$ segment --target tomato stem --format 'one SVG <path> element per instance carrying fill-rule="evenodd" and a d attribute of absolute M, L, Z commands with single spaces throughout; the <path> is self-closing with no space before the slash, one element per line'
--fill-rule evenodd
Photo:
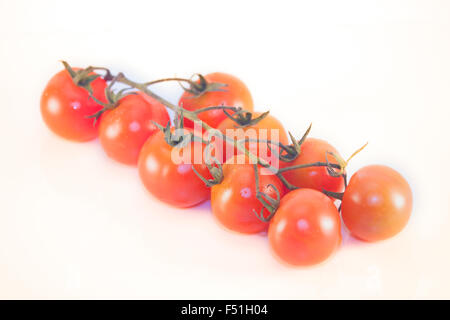
<path fill-rule="evenodd" d="M 316 162 L 312 163 L 308 163 L 306 164 L 296 165 L 279 169 L 278 172 L 282 173 L 287 171 L 299 169 L 304 168 L 315 167 L 319 167 L 323 166 L 326 167 L 330 167 L 334 168 L 339 169 L 341 168 L 339 164 L 328 163 L 324 162 Z"/>
<path fill-rule="evenodd" d="M 183 112 L 182 113 L 184 117 L 192 121 L 200 123 L 204 130 L 210 130 L 214 129 L 205 122 L 200 120 L 198 116 L 199 110 L 195 111 L 191 111 L 183 108 L 182 106 L 178 106 L 158 95 L 148 88 L 148 83 L 155 83 L 155 81 L 143 83 L 139 83 L 127 78 L 122 72 L 113 77 L 115 82 L 120 82 L 138 90 L 150 96 L 163 104 L 168 108 L 177 113 Z M 281 174 L 281 172 L 302 168 L 297 166 L 280 169 L 274 167 L 264 159 L 258 157 L 247 149 L 242 141 L 237 141 L 216 130 L 218 137 L 233 144 L 236 148 L 247 156 L 252 163 L 258 164 L 268 169 L 273 173 L 278 175 L 283 182 L 288 188 L 292 189 L 297 188 L 289 183 L 287 181 Z M 201 109 L 199 109 L 205 111 L 215 109 L 221 109 L 225 112 L 226 109 L 235 111 L 239 111 L 238 108 L 230 106 L 213 106 Z M 339 165 L 322 163 L 314 163 L 309 166 L 330 166 L 336 168 L 340 169 Z M 298 143 L 299 144 L 305 140 L 311 128 L 311 124 Z M 107 68 L 88 67 L 93 71 L 96 69 L 102 70 L 108 72 L 106 73 L 112 75 Z M 287 150 L 289 146 L 284 146 L 283 149 Z M 200 80 L 205 78 L 199 74 Z M 308 167 L 307 165 L 303 165 L 303 167 Z"/>
<path fill-rule="evenodd" d="M 212 107 L 207 107 L 199 109 L 194 111 L 197 115 L 198 114 L 208 111 L 213 110 L 231 110 L 235 112 L 237 112 L 241 109 L 239 107 L 229 106 L 210 106 Z"/>
<path fill-rule="evenodd" d="M 292 144 L 287 145 L 269 140 L 248 139 L 236 140 L 211 127 L 205 122 L 200 120 L 198 116 L 200 113 L 212 110 L 222 110 L 226 116 L 242 126 L 251 125 L 263 119 L 269 112 L 265 112 L 256 118 L 252 119 L 252 113 L 233 106 L 212 106 L 193 111 L 188 110 L 172 103 L 150 90 L 149 86 L 159 83 L 171 81 L 178 81 L 184 90 L 196 97 L 211 91 L 225 91 L 226 84 L 216 83 L 210 83 L 200 74 L 196 74 L 198 81 L 175 77 L 162 79 L 141 83 L 135 82 L 128 78 L 121 72 L 114 76 L 108 68 L 91 66 L 75 72 L 67 63 L 63 61 L 64 65 L 77 85 L 86 89 L 92 98 L 104 108 L 97 113 L 90 116 L 97 118 L 105 111 L 114 107 L 115 103 L 126 95 L 136 93 L 130 92 L 125 94 L 125 91 L 134 89 L 143 92 L 161 103 L 181 117 L 201 124 L 202 130 L 214 130 L 214 135 L 226 142 L 230 142 L 237 149 L 247 156 L 250 161 L 255 167 L 256 197 L 271 214 L 267 217 L 263 217 L 263 211 L 254 214 L 263 221 L 269 221 L 277 209 L 280 199 L 280 194 L 275 186 L 270 185 L 275 191 L 277 195 L 275 199 L 259 191 L 259 176 L 257 166 L 259 165 L 266 168 L 276 175 L 290 191 L 299 188 L 289 183 L 282 174 L 287 171 L 313 167 L 326 167 L 329 174 L 336 177 L 340 176 L 344 177 L 345 189 L 347 185 L 347 176 L 345 172 L 345 168 L 349 160 L 364 148 L 367 144 L 353 153 L 347 161 L 341 158 L 337 159 L 336 154 L 329 153 L 338 160 L 338 164 L 330 163 L 326 156 L 326 162 L 317 162 L 287 167 L 279 169 L 274 167 L 264 159 L 257 156 L 245 147 L 245 143 L 250 141 L 265 142 L 273 152 L 278 152 L 279 159 L 285 162 L 290 162 L 299 156 L 302 144 L 306 139 L 311 129 L 311 124 L 300 140 L 296 140 L 289 131 Z M 95 78 L 90 74 L 95 71 L 103 71 L 105 80 L 110 82 L 107 89 L 109 103 L 104 103 L 95 98 L 90 87 L 90 83 Z M 219 162 L 215 159 L 216 166 L 209 164 L 208 168 L 214 179 L 207 180 L 203 177 L 193 168 L 195 173 L 209 186 L 219 183 L 223 180 L 222 168 Z M 116 93 L 112 92 L 112 88 L 115 83 L 121 83 L 130 87 Z M 342 199 L 343 193 L 335 193 L 324 190 L 323 192 L 338 199 Z M 169 135 L 170 127 L 163 128 L 158 126 Z M 274 145 L 281 149 L 280 153 L 269 146 Z M 181 82 L 189 83 L 189 87 L 184 87 Z M 233 115 L 226 111 L 234 111 Z M 210 143 L 202 139 L 202 143 Z"/>
<path fill-rule="evenodd" d="M 258 219 L 264 222 L 269 222 L 275 213 L 279 206 L 280 200 L 280 191 L 272 184 L 267 185 L 274 190 L 276 194 L 276 199 L 275 199 L 264 193 L 260 191 L 258 167 L 257 164 L 253 164 L 255 179 L 256 198 L 259 200 L 263 207 L 259 213 L 253 209 L 253 213 L 255 214 Z M 266 208 L 269 213 L 268 217 L 264 217 L 264 208 Z"/>
<path fill-rule="evenodd" d="M 191 84 L 192 82 L 192 80 L 183 78 L 171 77 L 173 78 L 165 78 L 152 81 L 146 82 L 143 84 L 146 86 L 154 85 L 155 84 L 165 82 L 173 81 L 182 82 L 186 82 Z"/>
<path fill-rule="evenodd" d="M 117 81 L 135 88 L 144 93 L 150 96 L 163 104 L 168 108 L 176 112 L 182 111 L 184 117 L 194 122 L 199 122 L 204 130 L 212 130 L 214 129 L 205 122 L 200 120 L 196 112 L 185 109 L 172 103 L 156 94 L 152 91 L 144 84 L 135 82 L 127 78 L 122 74 L 117 80 Z M 262 164 L 266 166 L 271 166 L 267 162 L 253 154 L 242 145 L 238 143 L 231 138 L 225 135 L 218 131 L 217 134 L 225 141 L 232 142 L 236 148 L 246 154 L 253 163 L 258 163 Z M 276 168 L 272 168 L 275 173 L 277 170 Z"/>
<path fill-rule="evenodd" d="M 342 200 L 344 193 L 345 192 L 333 192 L 325 190 L 322 190 L 322 192 L 326 195 L 342 201 Z"/>

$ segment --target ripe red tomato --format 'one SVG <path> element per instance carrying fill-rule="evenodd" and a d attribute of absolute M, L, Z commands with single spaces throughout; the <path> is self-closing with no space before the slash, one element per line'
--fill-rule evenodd
<path fill-rule="evenodd" d="M 254 139 L 271 140 L 275 142 L 279 142 L 287 145 L 289 142 L 285 129 L 281 122 L 271 115 L 267 115 L 267 116 L 255 124 L 243 127 L 239 127 L 237 123 L 231 119 L 227 118 L 221 122 L 217 129 L 230 137 L 234 138 L 235 141 L 240 139 L 249 138 Z M 250 150 L 253 154 L 257 155 L 266 160 L 270 160 L 271 152 L 266 143 L 250 143 L 245 144 L 246 148 Z M 242 153 L 235 148 L 229 143 L 224 143 L 223 155 L 225 160 L 235 155 Z M 274 136 L 272 134 L 271 130 L 277 130 L 278 134 L 278 139 Z M 262 114 L 259 112 L 254 112 L 253 119 L 258 117 Z M 271 145 L 271 148 L 278 149 L 275 145 Z M 262 151 L 264 147 L 265 152 Z"/>
<path fill-rule="evenodd" d="M 163 126 L 167 124 L 170 118 L 165 106 L 156 100 L 144 94 L 140 93 L 126 96 L 120 100 L 118 105 L 114 110 L 107 111 L 103 114 L 99 129 L 99 136 L 101 144 L 108 156 L 122 163 L 132 165 L 136 165 L 138 160 L 139 153 L 146 140 L 154 133 L 159 130 L 153 122 L 154 121 Z"/>
<path fill-rule="evenodd" d="M 94 118 L 86 118 L 102 109 L 102 106 L 97 103 L 90 97 L 86 89 L 76 86 L 67 70 L 62 70 L 52 77 L 46 86 L 41 97 L 40 106 L 42 117 L 47 126 L 56 134 L 67 139 L 80 142 L 95 139 L 98 134 L 98 127 L 94 123 Z M 102 102 L 106 102 L 105 93 L 106 81 L 101 78 L 97 78 L 91 84 L 93 91 L 93 95 Z M 80 70 L 75 68 L 74 70 Z"/>
<path fill-rule="evenodd" d="M 254 210 L 259 214 L 263 206 L 260 201 L 256 198 L 256 189 L 254 169 L 253 165 L 248 163 L 248 161 L 244 164 L 236 164 L 238 160 L 236 156 L 227 161 L 223 166 L 224 179 L 221 184 L 214 185 L 211 189 L 211 204 L 213 213 L 220 223 L 229 229 L 242 233 L 256 233 L 264 231 L 268 229 L 268 223 L 264 222 L 257 218 L 253 211 Z M 259 167 L 259 185 L 260 191 L 275 199 L 277 195 L 274 189 L 268 185 L 273 184 L 280 193 L 280 197 L 284 195 L 284 188 L 280 180 L 274 175 L 269 173 L 266 169 Z M 266 217 L 270 214 L 265 207 L 262 215 Z"/>
<path fill-rule="evenodd" d="M 159 131 L 152 136 L 147 140 L 142 148 L 139 156 L 138 167 L 140 178 L 147 190 L 157 198 L 162 201 L 177 207 L 189 207 L 194 206 L 210 198 L 210 190 L 200 178 L 195 173 L 192 169 L 192 165 L 195 161 L 195 156 L 204 151 L 204 145 L 199 142 L 190 142 L 187 146 L 175 150 L 165 141 L 163 132 Z M 212 177 L 207 167 L 204 163 L 194 164 L 196 170 L 207 179 L 211 179 Z M 182 157 L 179 163 L 174 162 L 172 156 L 173 153 Z M 185 133 L 190 132 L 186 128 Z M 193 152 L 196 150 L 200 152 Z"/>
<path fill-rule="evenodd" d="M 288 193 L 282 200 L 278 209 L 270 223 L 268 234 L 270 245 L 273 250 L 283 261 L 293 265 L 299 265 L 303 266 L 316 264 L 325 260 L 337 249 L 341 242 L 340 223 L 339 213 L 332 201 L 327 196 L 322 193 L 312 189 L 298 189 Z"/>
<path fill-rule="evenodd" d="M 359 169 L 351 178 L 348 186 L 344 194 L 342 205 L 342 217 L 344 223 L 353 236 L 366 241 L 376 241 L 389 238 L 397 234 L 404 228 L 408 221 L 412 210 L 412 192 L 408 183 L 398 172 L 386 166 L 378 165 L 371 165 Z"/>
<path fill-rule="evenodd" d="M 250 92 L 244 83 L 236 77 L 225 73 L 216 72 L 204 76 L 207 82 L 211 83 L 213 82 L 225 84 L 228 86 L 221 88 L 226 91 L 215 91 L 207 92 L 195 98 L 191 93 L 184 92 L 179 101 L 179 105 L 188 110 L 193 111 L 206 107 L 226 105 L 227 106 L 240 107 L 249 111 L 253 111 L 253 101 Z M 215 129 L 226 117 L 226 116 L 222 110 L 210 110 L 199 114 L 199 118 Z M 188 119 L 185 119 L 185 127 L 193 127 L 192 121 Z"/>
<path fill-rule="evenodd" d="M 300 188 L 309 188 L 321 191 L 324 189 L 333 192 L 342 192 L 344 188 L 344 181 L 343 177 L 334 177 L 329 174 L 326 167 L 322 166 L 323 167 L 315 167 L 303 168 L 286 171 L 283 175 L 287 180 L 290 183 Z M 301 151 L 299 156 L 291 162 L 280 163 L 282 167 L 299 165 L 317 162 L 326 162 L 326 151 L 338 154 L 337 150 L 327 142 L 323 140 L 312 138 L 307 138 L 301 146 Z M 333 156 L 328 155 L 329 162 L 337 164 Z"/>

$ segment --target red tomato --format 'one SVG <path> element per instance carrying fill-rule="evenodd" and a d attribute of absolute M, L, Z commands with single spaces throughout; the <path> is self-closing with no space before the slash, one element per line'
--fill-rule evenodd
<path fill-rule="evenodd" d="M 184 92 L 179 101 L 179 105 L 188 110 L 193 111 L 206 107 L 226 105 L 227 106 L 240 107 L 249 111 L 253 111 L 253 101 L 250 92 L 244 83 L 236 77 L 225 73 L 216 72 L 204 76 L 208 83 L 214 82 L 218 83 L 227 84 L 227 86 L 222 88 L 224 91 L 217 91 L 207 92 L 195 98 L 191 93 Z M 199 114 L 199 118 L 215 129 L 226 117 L 226 116 L 222 110 L 211 110 Z M 185 119 L 185 127 L 193 127 L 192 121 L 188 119 Z"/>
<path fill-rule="evenodd" d="M 270 223 L 268 234 L 270 245 L 274 252 L 285 262 L 290 264 L 303 266 L 316 264 L 321 262 L 328 258 L 339 246 L 341 242 L 340 223 L 339 213 L 333 203 L 327 196 L 322 193 L 312 189 L 298 189 L 288 193 L 282 200 L 278 209 Z"/>
<path fill-rule="evenodd" d="M 94 118 L 86 118 L 102 109 L 102 106 L 97 103 L 90 97 L 86 89 L 76 86 L 69 74 L 67 70 L 62 70 L 52 77 L 45 88 L 41 97 L 40 106 L 42 117 L 47 126 L 56 134 L 67 139 L 80 142 L 95 139 L 98 134 L 98 130 L 97 125 L 94 125 Z M 91 84 L 93 91 L 93 95 L 102 102 L 106 102 L 105 93 L 106 81 L 101 78 L 97 78 Z M 80 70 L 75 68 L 74 70 Z"/>
<path fill-rule="evenodd" d="M 351 178 L 348 186 L 344 194 L 342 205 L 342 217 L 344 223 L 353 236 L 366 241 L 376 241 L 389 238 L 397 234 L 404 228 L 408 221 L 412 210 L 412 193 L 408 183 L 398 172 L 386 166 L 378 165 L 371 165 L 359 169 Z"/>
<path fill-rule="evenodd" d="M 257 218 L 253 211 L 254 210 L 259 214 L 263 206 L 260 201 L 256 198 L 256 188 L 254 170 L 253 165 L 248 163 L 244 164 L 236 164 L 239 157 L 232 157 L 223 167 L 224 180 L 211 188 L 211 204 L 213 213 L 220 223 L 229 229 L 243 233 L 256 233 L 264 231 L 268 229 L 268 223 L 264 222 Z M 276 199 L 276 192 L 268 185 L 273 184 L 279 191 L 282 197 L 284 193 L 284 189 L 280 180 L 274 175 L 269 173 L 266 169 L 259 167 L 259 185 L 260 191 L 271 197 Z M 270 213 L 264 208 L 263 216 L 267 217 Z"/>
<path fill-rule="evenodd" d="M 165 106 L 156 100 L 146 95 L 140 93 L 135 95 L 129 95 L 121 99 L 117 107 L 113 110 L 107 111 L 103 114 L 99 129 L 99 134 L 101 145 L 109 157 L 122 163 L 132 165 L 136 165 L 138 160 L 139 153 L 146 140 L 154 133 L 159 130 L 153 122 L 154 121 L 165 127 L 169 120 L 169 116 Z"/>
<path fill-rule="evenodd" d="M 190 142 L 186 147 L 176 150 L 165 141 L 163 132 L 159 131 L 152 136 L 147 140 L 142 148 L 139 156 L 138 167 L 140 177 L 144 185 L 151 194 L 162 201 L 177 207 L 189 207 L 194 206 L 210 198 L 210 190 L 200 178 L 195 173 L 192 169 L 192 164 L 197 156 L 204 150 L 204 145 L 199 142 Z M 195 168 L 201 175 L 207 179 L 211 179 L 212 177 L 206 165 L 202 162 L 198 164 L 194 164 Z M 173 153 L 184 158 L 180 159 L 172 158 Z M 181 160 L 178 164 L 172 160 Z M 193 152 L 198 149 L 200 152 Z M 185 128 L 185 132 L 190 131 Z"/>
<path fill-rule="evenodd" d="M 221 122 L 217 129 L 235 140 L 247 138 L 253 139 L 271 140 L 275 142 L 280 142 L 287 145 L 289 142 L 286 132 L 280 121 L 271 115 L 268 115 L 256 124 L 243 127 L 239 127 L 237 123 L 231 119 L 227 118 Z M 267 143 L 260 143 L 258 144 L 254 143 L 246 143 L 246 148 L 250 150 L 253 154 L 258 155 L 264 159 L 269 161 L 271 153 L 267 147 Z M 237 154 L 243 153 L 233 147 L 231 143 L 224 144 L 224 149 L 223 154 L 225 160 Z M 262 114 L 259 112 L 255 112 L 252 118 L 256 118 Z M 271 130 L 277 130 L 278 136 L 273 136 Z M 272 148 L 277 149 L 276 145 L 271 145 Z M 265 149 L 263 153 L 263 148 Z"/>
<path fill-rule="evenodd" d="M 344 188 L 344 181 L 343 177 L 334 177 L 329 174 L 326 167 L 322 166 L 323 167 L 315 167 L 303 168 L 286 171 L 283 175 L 287 180 L 290 183 L 300 188 L 309 188 L 321 191 L 324 189 L 333 192 L 342 192 Z M 337 150 L 327 142 L 323 140 L 312 138 L 307 138 L 301 146 L 301 151 L 299 156 L 291 162 L 286 162 L 281 164 L 282 167 L 292 166 L 318 162 L 326 162 L 326 151 L 338 154 Z M 328 159 L 330 163 L 337 163 L 332 155 L 328 155 Z"/>

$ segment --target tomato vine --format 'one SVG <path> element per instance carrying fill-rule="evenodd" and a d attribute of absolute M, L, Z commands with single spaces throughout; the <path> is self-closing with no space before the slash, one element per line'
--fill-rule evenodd
<path fill-rule="evenodd" d="M 346 168 L 349 160 L 364 148 L 367 144 L 356 151 L 345 161 L 339 155 L 327 151 L 326 162 L 316 162 L 277 168 L 273 167 L 268 161 L 254 154 L 245 146 L 246 142 L 252 141 L 266 144 L 270 150 L 276 154 L 281 161 L 288 163 L 296 159 L 301 154 L 301 146 L 306 139 L 311 129 L 311 124 L 307 129 L 299 141 L 289 132 L 291 143 L 287 145 L 277 141 L 254 139 L 234 140 L 223 133 L 213 128 L 205 122 L 200 120 L 198 114 L 212 110 L 222 110 L 226 116 L 234 121 L 238 127 L 246 127 L 257 123 L 269 115 L 269 110 L 254 118 L 252 112 L 233 106 L 210 106 L 192 111 L 170 102 L 166 99 L 156 94 L 150 87 L 155 84 L 164 82 L 175 81 L 179 83 L 185 91 L 197 97 L 207 92 L 220 91 L 226 91 L 226 84 L 214 82 L 209 82 L 200 74 L 196 74 L 198 80 L 174 77 L 161 79 L 142 83 L 136 82 L 128 78 L 121 71 L 114 76 L 108 68 L 91 66 L 80 70 L 74 71 L 67 62 L 63 61 L 64 66 L 71 76 L 74 83 L 88 91 L 91 97 L 104 108 L 89 116 L 97 120 L 104 112 L 115 108 L 119 100 L 128 95 L 136 94 L 136 90 L 144 93 L 158 101 L 176 113 L 178 120 L 175 127 L 182 128 L 184 118 L 200 124 L 203 130 L 214 130 L 214 134 L 224 141 L 231 143 L 253 163 L 255 169 L 256 195 L 261 204 L 271 213 L 268 217 L 264 217 L 262 213 L 253 212 L 261 221 L 268 222 L 273 216 L 280 202 L 280 191 L 273 185 L 269 186 L 278 194 L 276 198 L 268 196 L 259 190 L 259 178 L 257 167 L 259 165 L 267 169 L 279 178 L 289 191 L 299 188 L 288 181 L 283 174 L 288 171 L 316 167 L 325 167 L 330 176 L 343 178 L 347 187 L 347 179 Z M 209 187 L 220 183 L 223 179 L 223 172 L 220 162 L 215 158 L 207 165 L 213 179 L 205 179 L 194 168 L 194 172 Z M 170 122 L 164 127 L 155 123 L 164 134 L 166 142 L 172 146 L 184 146 L 189 139 L 194 139 L 192 133 L 181 136 L 177 136 L 171 133 Z M 92 81 L 101 76 L 92 72 L 103 72 L 102 78 L 109 83 L 105 90 L 106 103 L 98 100 L 94 95 L 90 85 Z M 342 200 L 343 193 L 339 193 L 326 190 L 321 191 L 327 195 L 337 199 Z M 114 85 L 120 83 L 126 87 L 115 92 Z M 328 153 L 337 160 L 337 164 L 328 161 Z M 210 141 L 201 140 L 205 144 L 209 145 Z"/>

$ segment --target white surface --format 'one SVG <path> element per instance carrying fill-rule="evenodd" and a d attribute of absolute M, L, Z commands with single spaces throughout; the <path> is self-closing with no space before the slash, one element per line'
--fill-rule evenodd
<path fill-rule="evenodd" d="M 157 3 L 149 1 L 2 1 L 0 5 L 1 171 L 0 198 L 0 298 L 449 298 L 449 181 L 450 57 L 450 2 L 446 1 L 260 1 L 253 4 L 242 1 L 161 1 Z M 139 181 L 136 170 L 113 162 L 104 155 L 98 143 L 75 144 L 58 138 L 45 127 L 39 112 L 39 98 L 46 81 L 61 68 L 58 59 L 66 59 L 74 65 L 105 65 L 143 81 L 169 76 L 188 76 L 194 72 L 224 71 L 237 75 L 248 84 L 259 110 L 269 109 L 299 136 L 313 121 L 312 136 L 326 138 L 345 156 L 369 140 L 368 148 L 351 162 L 350 172 L 366 164 L 378 163 L 390 165 L 405 175 L 414 191 L 414 211 L 408 227 L 398 236 L 390 240 L 373 244 L 359 242 L 344 234 L 345 241 L 337 254 L 325 263 L 311 268 L 290 268 L 280 264 L 270 253 L 266 238 L 259 236 L 242 236 L 223 230 L 212 217 L 207 204 L 195 209 L 181 210 L 168 207 L 149 196 Z M 181 91 L 175 86 L 159 87 L 158 91 L 176 102 Z"/>

